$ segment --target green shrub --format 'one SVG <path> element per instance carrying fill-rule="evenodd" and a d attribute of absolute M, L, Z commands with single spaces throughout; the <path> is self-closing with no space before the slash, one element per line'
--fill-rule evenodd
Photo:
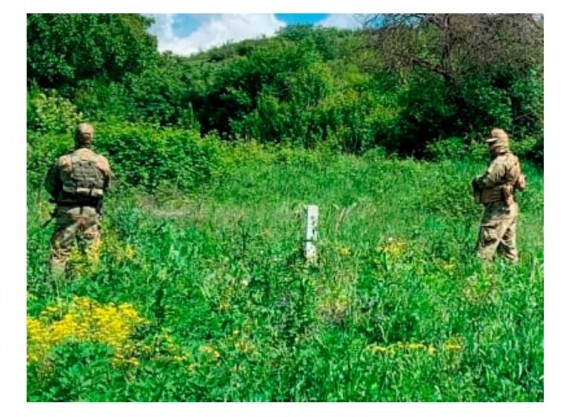
<path fill-rule="evenodd" d="M 31 188 L 36 188 L 41 185 L 49 167 L 55 162 L 56 158 L 69 151 L 73 145 L 73 140 L 71 134 L 43 133 L 45 134 L 28 131 L 27 136 L 27 174 L 28 186 Z"/>
<path fill-rule="evenodd" d="M 116 181 L 130 186 L 139 187 L 151 192 L 160 187 L 174 188 L 184 192 L 189 192 L 209 181 L 222 170 L 219 161 L 220 144 L 218 138 L 212 135 L 201 138 L 198 132 L 179 129 L 161 128 L 145 125 L 112 124 L 95 126 L 94 150 L 104 155 L 110 160 Z M 73 143 L 71 135 L 47 134 L 28 132 L 28 183 L 34 187 L 40 186 L 47 170 L 57 157 L 72 150 Z"/>
<path fill-rule="evenodd" d="M 463 138 L 455 137 L 451 137 L 446 139 L 434 142 L 427 145 L 426 150 L 428 156 L 437 161 L 451 159 L 462 159 L 468 155 L 468 146 Z"/>
<path fill-rule="evenodd" d="M 67 133 L 71 132 L 78 122 L 82 121 L 83 115 L 77 109 L 73 103 L 57 94 L 57 92 L 53 90 L 47 93 L 42 92 L 38 90 L 33 90 L 28 94 L 27 113 L 27 117 L 28 129 L 38 132 L 45 133 L 49 132 L 58 133 Z"/>
<path fill-rule="evenodd" d="M 543 165 L 544 153 L 544 148 L 543 137 L 539 138 L 530 136 L 525 138 L 521 140 L 511 142 L 511 148 L 514 153 L 522 159 L 526 160 L 530 160 L 541 166 Z"/>
<path fill-rule="evenodd" d="M 202 139 L 198 132 L 169 128 L 159 128 L 147 125 L 131 125 L 117 124 L 108 126 L 103 126 L 97 131 L 96 149 L 109 158 L 113 166 L 114 173 L 118 180 L 132 186 L 141 187 L 151 192 L 159 186 L 172 186 L 182 191 L 190 191 L 212 179 L 220 168 L 218 164 L 219 142 L 215 136 L 208 136 Z"/>
<path fill-rule="evenodd" d="M 482 161 L 489 157 L 488 149 L 484 143 L 480 141 L 468 140 L 464 138 L 456 137 L 450 137 L 450 138 L 438 140 L 427 145 L 425 153 L 426 157 L 436 161 L 459 160 Z"/>

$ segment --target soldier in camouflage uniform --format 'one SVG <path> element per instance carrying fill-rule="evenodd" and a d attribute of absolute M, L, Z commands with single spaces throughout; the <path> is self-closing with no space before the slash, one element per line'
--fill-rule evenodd
<path fill-rule="evenodd" d="M 515 198 L 515 190 L 523 191 L 527 182 L 521 171 L 519 160 L 509 149 L 509 140 L 506 132 L 501 129 L 494 129 L 491 133 L 491 137 L 486 140 L 490 150 L 492 160 L 486 172 L 482 175 L 475 177 L 472 182 L 475 200 L 484 205 L 484 212 L 482 217 L 477 245 L 478 256 L 487 260 L 491 260 L 496 252 L 500 252 L 507 260 L 518 262 L 518 252 L 516 246 L 516 233 L 519 208 Z"/>
<path fill-rule="evenodd" d="M 67 261 L 77 237 L 81 236 L 86 243 L 87 248 L 100 240 L 100 215 L 102 200 L 106 191 L 109 187 L 111 174 L 110 165 L 106 158 L 90 150 L 93 138 L 93 127 L 87 123 L 82 123 L 77 126 L 75 134 L 75 151 L 60 157 L 49 170 L 45 179 L 45 187 L 56 204 L 54 215 L 56 225 L 51 240 L 51 253 L 50 266 L 52 274 L 59 275 L 65 272 Z"/>

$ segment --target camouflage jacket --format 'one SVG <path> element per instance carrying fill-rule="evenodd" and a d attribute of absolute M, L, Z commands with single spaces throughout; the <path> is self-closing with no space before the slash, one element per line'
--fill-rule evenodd
<path fill-rule="evenodd" d="M 484 174 L 474 178 L 473 183 L 474 190 L 481 193 L 480 202 L 485 204 L 490 203 L 503 202 L 507 201 L 507 205 L 514 201 L 513 196 L 516 189 L 523 189 L 525 185 L 523 176 L 518 158 L 510 152 L 495 156 Z"/>
<path fill-rule="evenodd" d="M 50 167 L 45 179 L 45 187 L 53 199 L 59 204 L 69 204 L 91 202 L 97 199 L 101 199 L 105 191 L 110 187 L 111 173 L 110 165 L 107 159 L 87 148 L 79 148 L 70 153 L 62 156 Z"/>

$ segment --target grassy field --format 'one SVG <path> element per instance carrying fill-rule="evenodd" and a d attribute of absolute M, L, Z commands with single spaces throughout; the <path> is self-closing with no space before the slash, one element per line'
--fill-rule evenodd
<path fill-rule="evenodd" d="M 47 279 L 50 228 L 40 229 L 50 209 L 45 195 L 33 189 L 28 192 L 28 401 L 543 401 L 543 175 L 527 164 L 528 190 L 519 197 L 521 208 L 518 239 L 521 260 L 517 267 L 500 261 L 484 266 L 473 255 L 482 207 L 474 204 L 468 187 L 472 176 L 485 170 L 485 164 L 457 161 L 431 163 L 370 157 L 330 156 L 302 151 L 267 152 L 244 148 L 228 173 L 198 193 L 183 196 L 167 189 L 150 196 L 118 186 L 107 200 L 104 217 L 104 243 L 84 256 L 72 254 L 72 278 L 51 285 Z M 301 256 L 304 206 L 317 203 L 320 210 L 318 264 L 306 266 Z"/>

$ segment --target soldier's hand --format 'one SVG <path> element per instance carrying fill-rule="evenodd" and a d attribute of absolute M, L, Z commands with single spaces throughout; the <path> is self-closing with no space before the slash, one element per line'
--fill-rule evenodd
<path fill-rule="evenodd" d="M 480 177 L 476 176 L 472 179 L 471 183 L 473 190 L 477 190 L 479 187 L 479 178 Z"/>

